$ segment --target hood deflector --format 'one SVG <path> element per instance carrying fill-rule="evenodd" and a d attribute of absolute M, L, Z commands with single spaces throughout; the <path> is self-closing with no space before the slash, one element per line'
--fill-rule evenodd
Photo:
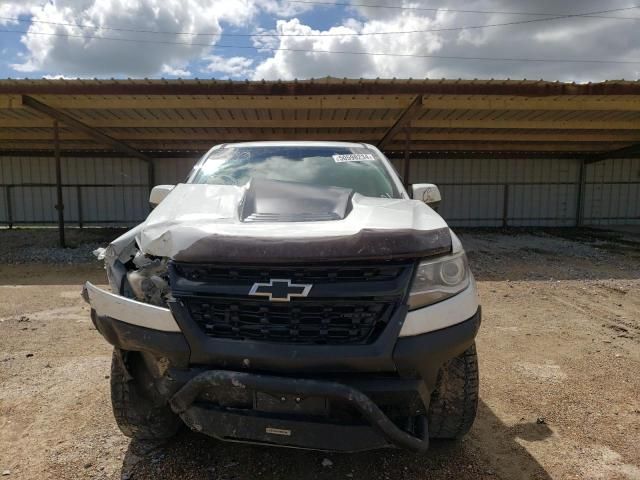
<path fill-rule="evenodd" d="M 317 263 L 343 261 L 388 260 L 400 258 L 419 258 L 449 253 L 453 247 L 449 228 L 441 228 L 427 231 L 409 229 L 399 230 L 383 230 L 365 229 L 353 235 L 336 237 L 296 238 L 267 238 L 212 235 L 200 239 L 188 248 L 177 253 L 174 257 L 175 261 L 198 263 L 233 262 L 262 264 L 279 263 Z"/>
<path fill-rule="evenodd" d="M 241 220 L 245 222 L 256 222 L 260 221 L 275 222 L 301 222 L 339 220 L 344 219 L 351 209 L 351 198 L 354 190 L 337 187 L 314 186 L 308 184 L 262 179 L 253 179 L 244 195 L 240 215 Z"/>

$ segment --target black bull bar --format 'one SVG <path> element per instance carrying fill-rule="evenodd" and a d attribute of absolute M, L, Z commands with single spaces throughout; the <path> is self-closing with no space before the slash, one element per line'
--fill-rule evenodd
<path fill-rule="evenodd" d="M 249 441 L 323 450 L 348 450 L 352 451 L 395 446 L 416 451 L 425 451 L 429 446 L 427 422 L 423 417 L 419 438 L 401 429 L 365 394 L 352 387 L 337 382 L 282 377 L 249 373 L 218 370 L 209 370 L 194 377 L 175 393 L 170 400 L 171 408 L 184 419 L 191 428 L 225 440 Z M 241 411 L 232 409 L 206 408 L 194 403 L 200 393 L 210 388 L 245 389 L 262 392 L 318 397 L 344 401 L 353 406 L 370 425 L 350 426 L 286 419 L 272 419 L 251 410 Z"/>

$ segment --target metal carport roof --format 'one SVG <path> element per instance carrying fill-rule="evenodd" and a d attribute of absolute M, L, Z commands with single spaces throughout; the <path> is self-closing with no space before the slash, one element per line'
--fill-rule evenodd
<path fill-rule="evenodd" d="M 54 122 L 59 125 L 59 145 L 63 155 L 130 155 L 142 158 L 195 156 L 216 143 L 266 139 L 304 139 L 360 141 L 376 144 L 388 153 L 418 155 L 428 157 L 561 157 L 582 158 L 588 161 L 617 156 L 640 156 L 640 81 L 617 81 L 583 84 L 521 80 L 357 80 L 326 78 L 299 81 L 143 80 L 0 80 L 0 155 L 52 155 L 54 148 Z"/>

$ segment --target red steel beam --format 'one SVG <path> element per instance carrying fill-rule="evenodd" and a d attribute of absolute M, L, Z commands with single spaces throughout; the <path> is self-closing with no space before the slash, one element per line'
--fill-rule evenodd
<path fill-rule="evenodd" d="M 261 81 L 175 80 L 154 80 L 142 81 L 120 80 L 17 80 L 0 80 L 0 94 L 8 94 L 101 95 L 269 95 L 282 96 L 325 95 L 390 95 L 401 94 L 424 95 L 467 95 L 551 96 L 556 95 L 640 95 L 640 82 L 605 82 L 584 84 L 538 81 L 494 80 L 362 80 L 358 81 L 346 80 L 268 81 Z"/>

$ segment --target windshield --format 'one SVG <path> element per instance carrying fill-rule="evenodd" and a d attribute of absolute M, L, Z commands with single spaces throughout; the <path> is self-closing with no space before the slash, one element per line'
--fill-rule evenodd
<path fill-rule="evenodd" d="M 400 198 L 400 195 L 387 169 L 376 152 L 365 147 L 293 146 L 257 146 L 239 147 L 229 146 L 212 152 L 193 177 L 191 183 L 222 185 L 245 185 L 249 180 L 257 178 L 309 184 L 317 186 L 328 186 L 350 188 L 364 196 L 377 197 Z"/>

